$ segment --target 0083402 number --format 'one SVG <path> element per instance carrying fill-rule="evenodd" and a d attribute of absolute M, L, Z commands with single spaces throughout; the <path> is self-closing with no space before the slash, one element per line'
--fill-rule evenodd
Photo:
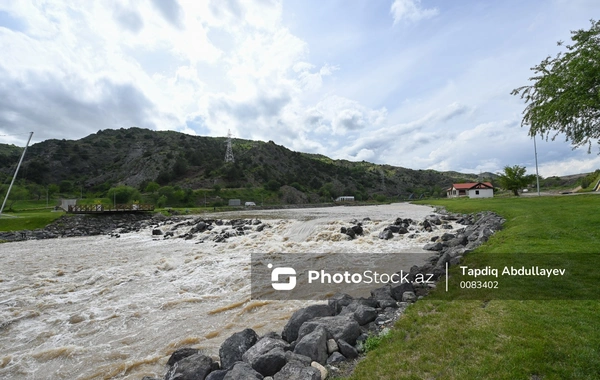
<path fill-rule="evenodd" d="M 498 287 L 498 281 L 461 281 L 460 284 L 460 288 L 463 289 L 482 289 L 480 288 L 489 289 L 497 289 Z"/>

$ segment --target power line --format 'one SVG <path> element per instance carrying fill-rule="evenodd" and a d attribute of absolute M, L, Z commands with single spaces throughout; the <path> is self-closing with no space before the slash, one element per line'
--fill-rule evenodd
<path fill-rule="evenodd" d="M 27 135 L 30 133 L 28 132 L 26 133 L 10 134 L 0 134 L 0 137 L 5 137 L 16 136 Z"/>

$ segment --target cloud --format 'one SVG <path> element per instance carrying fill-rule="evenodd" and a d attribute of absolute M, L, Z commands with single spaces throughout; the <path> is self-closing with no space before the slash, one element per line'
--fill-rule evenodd
<path fill-rule="evenodd" d="M 332 133 L 335 135 L 345 135 L 350 132 L 362 130 L 366 128 L 372 128 L 381 126 L 386 121 L 387 111 L 384 107 L 376 110 L 366 107 L 355 101 L 336 95 L 332 95 L 324 98 L 315 105 L 307 110 L 304 121 L 313 126 L 318 123 L 320 127 L 319 131 L 325 133 Z"/>
<path fill-rule="evenodd" d="M 558 160 L 547 162 L 543 162 L 539 164 L 539 172 L 542 177 L 571 175 L 575 174 L 593 172 L 600 168 L 600 156 L 593 156 L 593 158 L 586 157 L 584 158 L 572 158 L 565 160 Z M 530 172 L 535 173 L 535 169 L 532 165 Z"/>
<path fill-rule="evenodd" d="M 183 11 L 177 0 L 151 0 L 152 4 L 168 22 L 177 28 L 182 29 L 183 27 Z"/>
<path fill-rule="evenodd" d="M 113 13 L 116 21 L 124 28 L 134 33 L 138 33 L 142 29 L 144 25 L 143 21 L 140 15 L 137 11 L 129 9 L 122 8 L 119 4 L 117 4 Z"/>
<path fill-rule="evenodd" d="M 0 123 L 6 133 L 18 133 L 24 130 L 33 130 L 37 139 L 48 139 L 60 136 L 71 137 L 74 131 L 78 136 L 93 133 L 99 129 L 129 127 L 136 126 L 155 129 L 154 115 L 156 110 L 153 104 L 136 88 L 130 84 L 119 84 L 103 78 L 91 84 L 82 78 L 58 78 L 52 74 L 29 72 L 19 78 L 10 77 L 0 68 L 0 98 L 5 99 L 0 104 Z M 96 95 L 84 97 L 73 88 L 91 89 Z"/>
<path fill-rule="evenodd" d="M 304 62 L 298 62 L 292 66 L 293 71 L 297 73 L 298 78 L 299 82 L 303 89 L 308 90 L 314 91 L 318 90 L 322 87 L 323 83 L 323 78 L 332 75 L 333 71 L 339 70 L 339 67 L 337 66 L 326 64 L 322 66 L 319 70 L 315 72 L 310 72 L 316 67 L 310 63 Z"/>
<path fill-rule="evenodd" d="M 367 149 L 362 149 L 355 155 L 355 159 L 358 161 L 367 161 L 371 160 L 375 157 L 375 153 L 373 150 Z"/>
<path fill-rule="evenodd" d="M 498 171 L 505 165 L 533 165 L 532 141 L 519 125 L 523 103 L 508 93 L 529 79 L 529 68 L 554 51 L 556 40 L 568 38 L 568 31 L 589 25 L 588 17 L 593 2 L 580 1 L 575 8 L 564 2 L 522 2 L 511 7 L 499 1 L 465 11 L 460 2 L 443 2 L 451 17 L 439 17 L 435 23 L 418 23 L 441 13 L 430 1 L 398 0 L 365 11 L 362 2 L 333 3 L 327 7 L 275 0 L 146 0 L 77 2 L 57 0 L 41 3 L 34 0 L 0 1 L 0 99 L 0 128 L 19 134 L 34 129 L 37 138 L 80 138 L 99 129 L 136 126 L 222 137 L 230 128 L 237 137 L 275 142 L 294 150 L 325 154 L 334 158 L 369 161 L 419 169 Z M 558 139 L 554 142 L 538 141 L 540 164 L 547 170 L 567 171 L 563 161 L 583 170 L 598 161 Z M 411 28 L 389 28 L 390 13 L 395 23 L 412 23 Z"/>
<path fill-rule="evenodd" d="M 431 18 L 439 14 L 438 8 L 421 8 L 421 0 L 394 0 L 392 5 L 390 11 L 394 20 L 394 25 L 405 19 L 412 22 L 416 22 L 425 19 Z"/>

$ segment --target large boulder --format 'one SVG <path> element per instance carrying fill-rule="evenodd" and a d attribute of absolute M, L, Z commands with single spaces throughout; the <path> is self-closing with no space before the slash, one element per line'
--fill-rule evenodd
<path fill-rule="evenodd" d="M 325 364 L 328 357 L 327 346 L 327 331 L 321 326 L 317 326 L 313 331 L 305 335 L 299 340 L 294 349 L 294 353 L 307 356 L 313 360 Z"/>
<path fill-rule="evenodd" d="M 228 371 L 226 370 L 215 370 L 208 374 L 208 376 L 204 379 L 207 380 L 223 380 L 226 375 Z"/>
<path fill-rule="evenodd" d="M 287 363 L 274 377 L 274 380 L 321 380 L 321 375 L 319 370 L 313 367 L 309 366 L 305 366 L 300 363 L 296 361 Z"/>
<path fill-rule="evenodd" d="M 172 366 L 177 362 L 185 358 L 199 353 L 199 349 L 189 348 L 182 348 L 177 350 L 170 356 L 170 357 L 167 363 L 168 366 Z"/>
<path fill-rule="evenodd" d="M 378 236 L 380 240 L 381 239 L 388 240 L 393 238 L 393 234 L 391 230 L 387 229 L 384 229 L 384 230 L 380 232 Z"/>
<path fill-rule="evenodd" d="M 333 352 L 329 357 L 327 360 L 327 364 L 329 365 L 333 365 L 337 363 L 346 361 L 346 357 L 345 356 L 338 352 Z"/>
<path fill-rule="evenodd" d="M 340 313 L 343 308 L 353 302 L 353 297 L 347 294 L 341 293 L 337 293 L 328 299 L 328 304 L 332 311 L 334 315 Z"/>
<path fill-rule="evenodd" d="M 356 235 L 362 235 L 364 231 L 361 225 L 355 225 L 350 228 L 355 232 Z"/>
<path fill-rule="evenodd" d="M 432 243 L 426 244 L 423 248 L 424 250 L 433 251 L 442 251 L 444 247 L 444 245 L 443 244 L 439 242 L 434 242 L 436 243 Z"/>
<path fill-rule="evenodd" d="M 207 376 L 214 368 L 213 360 L 209 357 L 202 354 L 196 354 L 184 358 L 176 362 L 169 370 L 165 376 L 165 379 L 190 380 L 204 380 Z"/>
<path fill-rule="evenodd" d="M 305 322 L 301 327 L 298 334 L 299 339 L 309 334 L 319 327 L 323 327 L 327 331 L 328 335 L 327 338 L 333 338 L 337 340 L 342 339 L 352 344 L 355 344 L 356 340 L 361 333 L 360 326 L 352 316 L 344 315 L 337 315 L 339 316 L 324 317 L 316 318 L 310 321 Z"/>
<path fill-rule="evenodd" d="M 357 321 L 359 325 L 363 326 L 374 320 L 377 316 L 377 311 L 375 308 L 367 306 L 355 301 L 349 305 L 343 308 L 340 315 L 345 315 L 350 314 Z"/>
<path fill-rule="evenodd" d="M 334 314 L 331 307 L 329 305 L 321 304 L 317 304 L 295 311 L 283 329 L 282 336 L 283 339 L 290 343 L 298 339 L 298 332 L 303 323 L 318 317 L 332 316 Z"/>
<path fill-rule="evenodd" d="M 255 379 L 262 380 L 264 377 L 258 372 L 251 368 L 249 364 L 240 362 L 235 364 L 232 369 L 228 371 L 226 375 L 223 378 L 223 380 L 248 380 Z"/>
<path fill-rule="evenodd" d="M 447 246 L 450 247 L 465 246 L 468 242 L 467 236 L 466 236 L 463 234 L 459 234 L 454 238 L 452 239 L 447 242 Z"/>
<path fill-rule="evenodd" d="M 222 368 L 226 369 L 231 368 L 234 364 L 236 362 L 242 361 L 242 358 L 245 352 L 255 345 L 258 340 L 258 336 L 254 330 L 248 328 L 242 331 L 233 334 L 223 342 L 219 350 L 219 355 Z"/>
<path fill-rule="evenodd" d="M 371 290 L 371 298 L 377 300 L 378 304 L 380 308 L 384 309 L 388 307 L 397 307 L 397 301 L 392 297 L 391 292 L 391 287 L 389 284 L 382 287 Z"/>
<path fill-rule="evenodd" d="M 253 359 L 250 364 L 252 368 L 264 376 L 271 376 L 278 372 L 287 362 L 285 353 L 282 347 L 275 347 L 269 351 Z"/>
<path fill-rule="evenodd" d="M 298 354 L 291 351 L 287 351 L 285 352 L 286 362 L 297 361 L 306 366 L 310 366 L 311 361 L 313 360 L 311 358 L 305 355 Z"/>
<path fill-rule="evenodd" d="M 288 349 L 289 345 L 288 343 L 280 339 L 267 337 L 261 339 L 253 346 L 242 355 L 242 360 L 250 365 L 254 369 L 263 375 L 268 376 L 272 375 L 278 371 L 286 362 L 284 349 Z"/>
<path fill-rule="evenodd" d="M 390 291 L 391 291 L 391 295 L 394 299 L 398 301 L 402 301 L 403 296 L 404 292 L 410 291 L 414 292 L 414 288 L 411 282 L 403 282 L 402 283 L 391 286 Z"/>
<path fill-rule="evenodd" d="M 199 221 L 195 226 L 190 229 L 189 233 L 193 234 L 194 233 L 203 232 L 207 230 L 208 226 L 208 224 L 203 221 Z"/>
<path fill-rule="evenodd" d="M 343 340 L 338 340 L 337 343 L 339 348 L 339 352 L 345 357 L 349 359 L 353 359 L 358 357 L 358 352 L 355 347 L 354 347 L 347 342 Z"/>

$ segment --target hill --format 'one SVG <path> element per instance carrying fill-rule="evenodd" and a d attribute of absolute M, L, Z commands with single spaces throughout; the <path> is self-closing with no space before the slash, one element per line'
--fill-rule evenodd
<path fill-rule="evenodd" d="M 225 163 L 226 138 L 194 136 L 172 131 L 158 131 L 136 128 L 115 130 L 111 129 L 99 131 L 79 140 L 47 140 L 33 145 L 28 149 L 19 178 L 39 185 L 58 184 L 78 186 L 82 191 L 100 194 L 117 185 L 127 185 L 143 190 L 148 183 L 155 182 L 162 186 L 168 185 L 177 186 L 183 189 L 246 188 L 264 187 L 276 191 L 280 186 L 287 185 L 308 194 L 313 193 L 327 199 L 341 195 L 353 195 L 360 199 L 367 199 L 376 195 L 392 197 L 414 194 L 442 195 L 453 182 L 478 181 L 478 175 L 453 172 L 439 172 L 432 170 L 415 170 L 387 165 L 332 159 L 322 155 L 295 152 L 271 142 L 267 142 L 233 139 L 234 163 Z M 5 178 L 13 172 L 20 151 L 17 147 L 0 144 L 0 171 Z M 484 180 L 494 179 L 492 173 L 484 173 Z"/>

